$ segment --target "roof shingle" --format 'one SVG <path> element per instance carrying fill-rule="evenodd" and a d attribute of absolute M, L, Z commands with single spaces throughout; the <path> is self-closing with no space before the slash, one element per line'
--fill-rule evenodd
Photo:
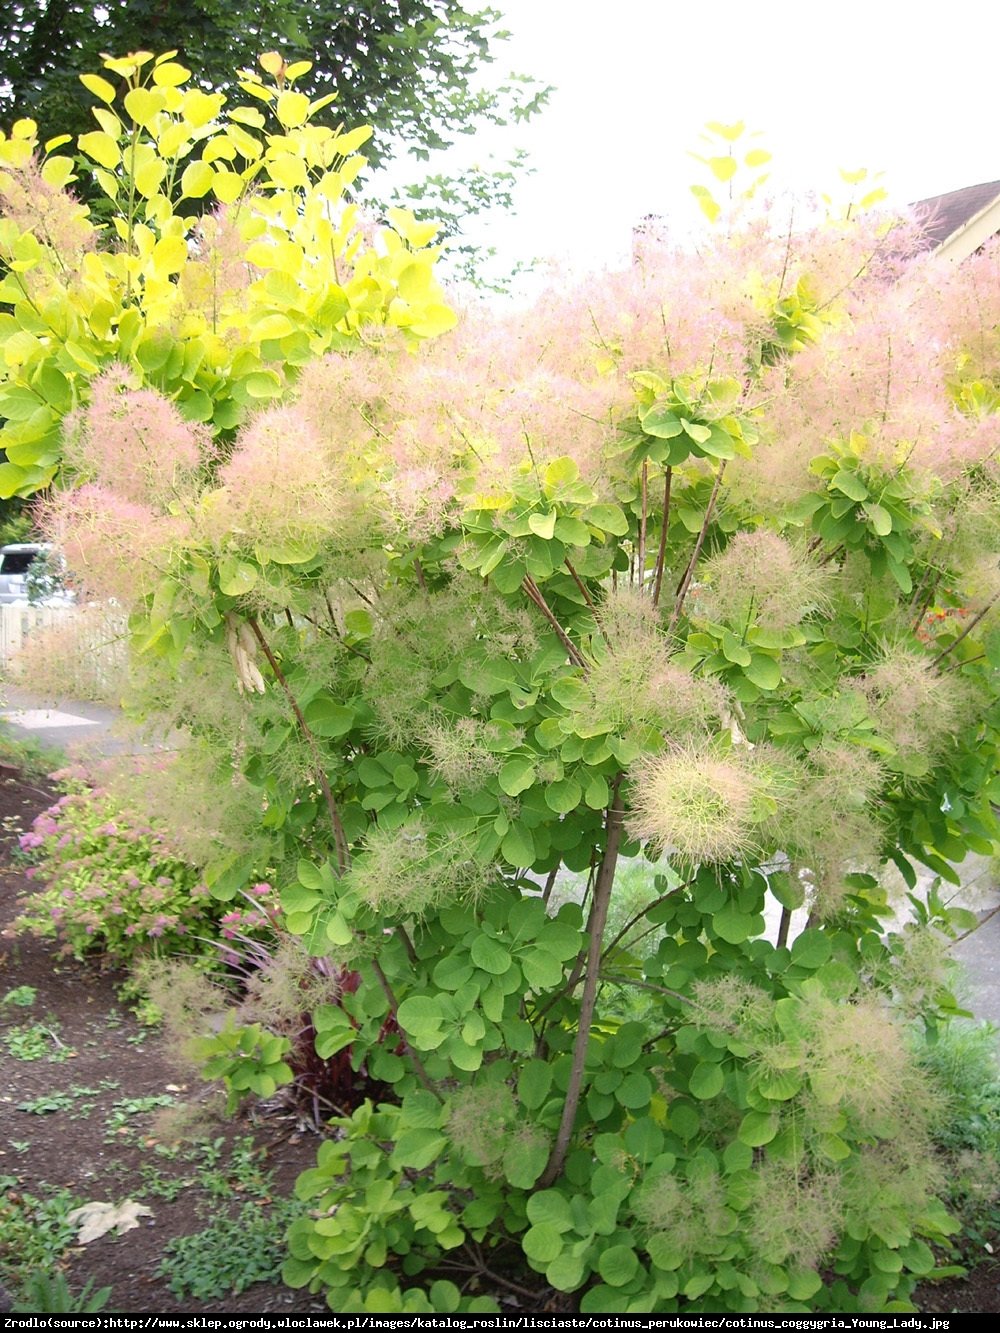
<path fill-rule="evenodd" d="M 924 235 L 927 249 L 936 248 L 964 226 L 981 211 L 1000 197 L 1000 180 L 967 187 L 916 202 L 912 206 L 916 214 L 924 223 Z"/>

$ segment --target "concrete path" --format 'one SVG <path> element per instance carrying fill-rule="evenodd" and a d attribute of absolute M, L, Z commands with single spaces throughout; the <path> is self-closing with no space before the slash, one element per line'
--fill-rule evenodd
<path fill-rule="evenodd" d="M 67 756 L 108 755 L 133 752 L 140 746 L 125 731 L 120 710 L 102 705 L 69 701 L 53 702 L 20 687 L 0 683 L 0 718 L 10 725 L 15 736 L 21 733 L 34 739 L 41 745 L 64 752 Z"/>
<path fill-rule="evenodd" d="M 133 752 L 143 747 L 123 730 L 119 710 L 93 704 L 61 701 L 55 706 L 27 690 L 11 686 L 0 686 L 0 715 L 15 731 L 34 737 L 39 743 L 56 747 L 71 756 L 99 756 Z M 974 900 L 970 903 L 984 919 L 981 927 L 956 945 L 954 952 L 966 971 L 966 992 L 961 998 L 978 1018 L 1000 1025 L 1000 909 L 1000 887 L 989 863 L 977 858 L 976 876 L 979 881 Z"/>

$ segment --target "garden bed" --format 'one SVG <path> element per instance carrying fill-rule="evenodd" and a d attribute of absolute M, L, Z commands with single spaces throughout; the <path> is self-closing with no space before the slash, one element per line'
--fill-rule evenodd
<path fill-rule="evenodd" d="M 13 993 L 18 1000 L 0 1004 L 0 1060 L 4 1073 L 0 1107 L 0 1230 L 7 1238 L 0 1246 L 0 1281 L 16 1290 L 16 1271 L 32 1261 L 45 1270 L 64 1269 L 71 1290 L 78 1293 L 88 1280 L 113 1289 L 105 1310 L 118 1312 L 297 1313 L 325 1311 L 322 1298 L 275 1283 L 254 1283 L 241 1293 L 196 1297 L 190 1291 L 247 1279 L 254 1256 L 247 1234 L 280 1234 L 280 1201 L 290 1200 L 296 1175 L 314 1164 L 316 1137 L 280 1113 L 213 1121 L 203 1085 L 172 1063 L 156 1033 L 140 1025 L 115 993 L 124 976 L 59 958 L 54 944 L 10 932 L 18 900 L 31 886 L 11 857 L 18 826 L 23 829 L 54 798 L 46 783 L 22 780 L 8 771 L 0 775 L 0 931 L 0 997 Z M 75 1207 L 93 1201 L 120 1203 L 128 1198 L 151 1209 L 122 1237 L 111 1233 L 81 1247 L 64 1218 Z M 205 1109 L 204 1133 L 172 1147 L 157 1131 L 157 1116 L 190 1102 Z M 209 1229 L 196 1254 L 180 1254 L 170 1275 L 158 1273 L 171 1241 Z M 240 1216 L 240 1239 L 225 1223 Z M 189 1288 L 180 1298 L 170 1290 L 171 1281 Z"/>
<path fill-rule="evenodd" d="M 174 1062 L 157 1033 L 141 1026 L 116 993 L 124 975 L 60 958 L 55 944 L 11 932 L 19 898 L 31 889 L 16 856 L 17 833 L 55 798 L 46 782 L 25 779 L 8 768 L 0 772 L 0 997 L 15 996 L 0 1005 L 0 1051 L 5 1087 L 0 1099 L 0 1227 L 9 1238 L 0 1247 L 0 1280 L 12 1288 L 27 1265 L 65 1272 L 71 1291 L 111 1286 L 107 1310 L 126 1313 L 323 1313 L 327 1308 L 321 1297 L 283 1287 L 278 1281 L 246 1283 L 269 1252 L 280 1259 L 280 1230 L 297 1175 L 314 1164 L 317 1137 L 280 1109 L 227 1120 L 213 1118 L 211 1093 Z M 1000 1313 L 1000 1263 L 989 1259 L 961 1279 L 923 1285 L 917 1292 L 923 1313 Z M 80 1245 L 64 1218 L 74 1208 L 94 1200 L 118 1204 L 130 1199 L 150 1209 L 134 1229 Z M 162 1119 L 182 1106 L 201 1108 L 201 1132 L 174 1144 Z M 171 1244 L 199 1233 L 199 1241 L 184 1252 Z"/>

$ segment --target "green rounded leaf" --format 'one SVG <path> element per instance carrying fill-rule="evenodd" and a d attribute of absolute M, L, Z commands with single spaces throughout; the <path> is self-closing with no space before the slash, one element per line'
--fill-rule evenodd
<path fill-rule="evenodd" d="M 399 1006 L 397 1013 L 398 1024 L 408 1033 L 416 1035 L 422 1032 L 428 1033 L 438 1030 L 444 1019 L 439 1003 L 435 997 L 417 995 L 406 998 Z"/>
<path fill-rule="evenodd" d="M 314 735 L 324 738 L 336 738 L 347 734 L 354 724 L 355 718 L 354 710 L 326 696 L 313 700 L 304 713 L 307 724 Z"/>
<path fill-rule="evenodd" d="M 761 920 L 759 916 L 740 912 L 731 905 L 727 905 L 712 918 L 712 928 L 719 937 L 728 943 L 736 945 L 744 942 L 758 931 Z"/>
<path fill-rule="evenodd" d="M 861 502 L 867 500 L 869 492 L 867 487 L 857 473 L 839 469 L 828 484 L 828 489 L 837 490 L 855 502 Z"/>
<path fill-rule="evenodd" d="M 667 408 L 654 405 L 641 416 L 641 423 L 644 433 L 656 438 L 669 439 L 681 435 L 684 429 L 679 419 L 674 412 Z"/>
<path fill-rule="evenodd" d="M 531 830 L 520 821 L 512 824 L 503 839 L 500 850 L 506 861 L 511 865 L 518 867 L 530 867 L 533 863 L 536 855 Z"/>
<path fill-rule="evenodd" d="M 219 563 L 219 586 L 222 593 L 227 596 L 242 596 L 250 592 L 255 586 L 258 580 L 258 569 L 248 562 L 225 557 Z"/>
<path fill-rule="evenodd" d="M 563 1250 L 563 1242 L 560 1230 L 550 1224 L 542 1223 L 531 1227 L 525 1232 L 522 1241 L 522 1248 L 528 1259 L 537 1264 L 550 1264 Z"/>
<path fill-rule="evenodd" d="M 531 1110 L 538 1109 L 546 1099 L 552 1086 L 553 1076 L 552 1066 L 548 1062 L 537 1059 L 531 1059 L 522 1067 L 518 1080 L 517 1089 L 518 1099 L 525 1108 Z"/>
<path fill-rule="evenodd" d="M 770 1142 L 777 1134 L 780 1124 L 780 1116 L 776 1113 L 768 1113 L 756 1111 L 750 1111 L 743 1118 L 738 1133 L 738 1140 L 752 1148 L 762 1146 Z"/>
<path fill-rule="evenodd" d="M 830 959 L 832 951 L 831 943 L 827 935 L 819 929 L 810 928 L 803 931 L 794 941 L 791 948 L 791 962 L 795 965 L 810 969 L 819 968 Z"/>
<path fill-rule="evenodd" d="M 528 526 L 535 535 L 546 540 L 551 539 L 554 534 L 557 515 L 554 509 L 545 514 L 533 513 L 528 516 Z"/>
<path fill-rule="evenodd" d="M 421 1170 L 427 1167 L 438 1157 L 448 1141 L 440 1131 L 432 1128 L 417 1128 L 405 1130 L 400 1134 L 390 1159 L 392 1166 Z"/>
<path fill-rule="evenodd" d="M 545 800 L 550 809 L 559 814 L 568 814 L 578 806 L 582 798 L 583 793 L 580 785 L 575 779 L 565 778 L 558 781 L 550 783 L 545 787 Z"/>
<path fill-rule="evenodd" d="M 883 537 L 889 535 L 893 528 L 892 518 L 888 510 L 879 504 L 871 502 L 863 506 L 876 534 Z"/>
<path fill-rule="evenodd" d="M 557 1256 L 547 1267 L 545 1271 L 546 1280 L 557 1291 L 570 1292 L 578 1288 L 584 1281 L 586 1274 L 584 1258 L 564 1252 Z"/>
<path fill-rule="evenodd" d="M 659 1126 L 647 1115 L 631 1123 L 624 1135 L 625 1145 L 631 1155 L 644 1163 L 648 1163 L 660 1154 L 663 1148 L 664 1136 Z"/>
<path fill-rule="evenodd" d="M 501 768 L 498 779 L 501 790 L 511 797 L 516 797 L 528 788 L 534 783 L 536 774 L 535 766 L 531 760 L 524 758 L 515 758 L 510 760 Z"/>
<path fill-rule="evenodd" d="M 689 1081 L 689 1090 L 691 1095 L 701 1100 L 708 1100 L 717 1096 L 724 1086 L 724 1073 L 720 1065 L 715 1063 L 702 1062 L 698 1064 L 692 1072 Z"/>
<path fill-rule="evenodd" d="M 781 670 L 780 665 L 775 659 L 763 654 L 754 653 L 750 664 L 744 668 L 745 674 L 750 681 L 762 690 L 769 691 L 777 688 L 781 681 Z"/>
<path fill-rule="evenodd" d="M 605 532 L 618 536 L 624 536 L 628 533 L 629 525 L 623 510 L 618 505 L 601 503 L 590 506 L 581 516 L 589 523 Z"/>
<path fill-rule="evenodd" d="M 549 1155 L 549 1147 L 547 1141 L 541 1139 L 524 1144 L 515 1141 L 503 1156 L 503 1170 L 508 1183 L 518 1189 L 531 1189 L 546 1167 Z"/>
<path fill-rule="evenodd" d="M 470 952 L 471 957 L 476 966 L 489 973 L 497 976 L 505 974 L 512 966 L 512 957 L 506 948 L 497 940 L 490 936 L 483 934 L 477 936 L 473 941 Z"/>
<path fill-rule="evenodd" d="M 669 1104 L 668 1117 L 668 1129 L 672 1131 L 685 1141 L 694 1137 L 699 1131 L 701 1124 L 701 1116 L 693 1104 L 684 1100 L 677 1100 Z"/>
<path fill-rule="evenodd" d="M 530 1222 L 535 1225 L 547 1224 L 561 1233 L 572 1229 L 573 1221 L 569 1202 L 564 1194 L 554 1189 L 546 1189 L 533 1194 L 527 1202 L 527 1215 Z"/>
<path fill-rule="evenodd" d="M 645 1108 L 649 1103 L 652 1095 L 653 1089 L 650 1079 L 644 1074 L 636 1072 L 626 1076 L 614 1094 L 617 1101 L 623 1106 L 630 1110 L 637 1110 Z"/>
<path fill-rule="evenodd" d="M 631 1281 L 638 1271 L 639 1262 L 635 1252 L 631 1247 L 623 1245 L 614 1245 L 604 1251 L 598 1261 L 598 1271 L 605 1282 L 612 1286 L 621 1287 Z"/>

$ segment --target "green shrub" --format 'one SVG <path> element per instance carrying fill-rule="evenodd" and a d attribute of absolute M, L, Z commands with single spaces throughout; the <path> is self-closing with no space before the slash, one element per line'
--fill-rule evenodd
<path fill-rule="evenodd" d="M 9 456 L 0 485 L 23 492 L 50 482 L 60 464 L 84 485 L 52 495 L 45 525 L 73 567 L 131 611 L 137 703 L 192 736 L 191 755 L 227 793 L 237 766 L 266 855 L 230 839 L 204 869 L 212 894 L 227 901 L 264 865 L 277 868 L 285 929 L 351 984 L 311 1010 L 318 1058 L 343 1052 L 389 1091 L 344 1117 L 297 1189 L 312 1211 L 292 1224 L 284 1276 L 345 1312 L 496 1311 L 482 1287 L 564 1293 L 586 1313 L 903 1311 L 949 1232 L 931 1134 L 938 1114 L 906 1036 L 915 1017 L 932 1032 L 955 1014 L 941 941 L 976 921 L 919 889 L 915 861 L 951 883 L 964 853 L 995 850 L 998 786 L 1000 302 L 995 249 L 944 275 L 924 261 L 906 220 L 860 216 L 811 229 L 733 219 L 696 250 L 654 252 L 510 316 L 475 311 L 448 342 L 454 320 L 433 278 L 432 230 L 397 212 L 378 235 L 344 199 L 363 134 L 330 137 L 294 88 L 246 83 L 259 106 L 225 109 L 168 59 L 138 56 L 107 63 L 127 91 L 92 76 L 108 107 L 80 145 L 117 210 L 112 248 L 62 190 L 75 164 L 53 157 L 31 177 L 32 126 L 0 142 L 0 186 L 12 199 L 0 238 L 20 355 L 0 393 Z M 279 1034 L 227 1032 L 212 1055 L 235 1091 L 289 1077 Z M 617 926 L 620 866 L 642 855 L 672 868 Z M 891 880 L 901 877 L 916 907 L 913 927 L 886 933 Z M 715 126 L 725 145 L 709 166 L 728 181 L 742 127 Z M 211 193 L 231 210 L 196 220 L 184 199 Z M 48 229 L 36 225 L 24 199 L 45 198 Z M 36 337 L 38 306 L 51 313 L 53 331 Z"/>
<path fill-rule="evenodd" d="M 66 951 L 78 958 L 97 952 L 126 967 L 142 956 L 213 951 L 212 941 L 221 938 L 225 906 L 212 897 L 199 870 L 172 848 L 168 831 L 151 824 L 102 787 L 90 785 L 77 774 L 66 779 L 64 793 L 19 838 L 20 847 L 35 862 L 27 872 L 41 887 L 28 898 L 16 928 L 61 941 Z"/>

